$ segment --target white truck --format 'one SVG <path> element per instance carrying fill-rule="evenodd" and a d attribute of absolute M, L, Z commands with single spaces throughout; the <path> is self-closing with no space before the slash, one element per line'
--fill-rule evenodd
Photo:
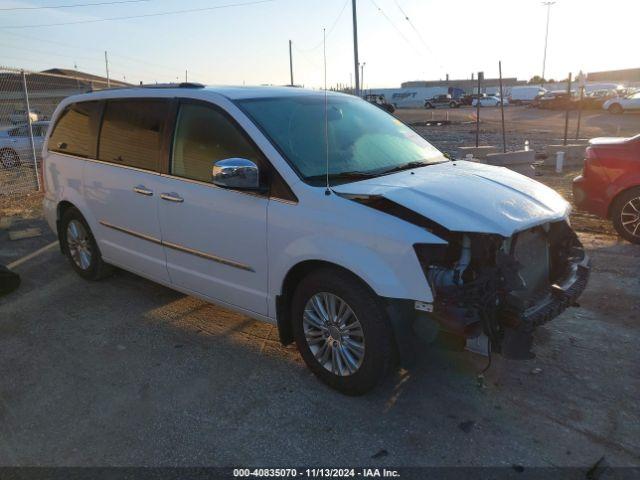
<path fill-rule="evenodd" d="M 508 98 L 509 103 L 514 105 L 518 105 L 530 103 L 538 96 L 545 94 L 547 90 L 540 86 L 517 86 L 512 88 Z"/>

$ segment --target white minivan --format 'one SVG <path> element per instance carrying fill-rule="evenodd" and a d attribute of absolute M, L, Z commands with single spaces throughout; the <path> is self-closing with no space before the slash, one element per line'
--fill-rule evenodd
<path fill-rule="evenodd" d="M 533 329 L 573 304 L 587 284 L 589 261 L 568 220 L 569 204 L 553 190 L 510 170 L 462 161 L 452 161 L 393 116 L 354 96 L 289 88 L 206 88 L 194 83 L 152 88 L 113 89 L 66 98 L 56 109 L 44 147 L 45 215 L 73 269 L 86 280 L 103 278 L 116 266 L 177 290 L 276 325 L 283 345 L 295 341 L 308 367 L 327 384 L 347 394 L 361 394 L 373 388 L 397 361 L 409 366 L 423 347 L 439 330 L 463 338 L 485 338 L 493 351 L 512 357 L 529 357 Z"/>

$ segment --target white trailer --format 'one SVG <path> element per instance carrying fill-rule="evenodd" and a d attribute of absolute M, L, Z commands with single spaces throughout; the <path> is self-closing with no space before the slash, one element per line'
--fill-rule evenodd
<path fill-rule="evenodd" d="M 367 89 L 365 93 L 384 96 L 385 100 L 396 108 L 423 108 L 426 99 L 442 94 L 447 94 L 447 87 L 416 87 L 414 88 L 389 88 Z"/>

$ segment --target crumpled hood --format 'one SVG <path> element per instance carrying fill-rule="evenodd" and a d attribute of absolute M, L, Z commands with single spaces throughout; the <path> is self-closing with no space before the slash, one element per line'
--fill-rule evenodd
<path fill-rule="evenodd" d="M 505 168 L 464 161 L 442 163 L 333 187 L 334 192 L 345 194 L 382 196 L 411 210 L 453 231 L 487 233 L 493 233 L 508 237 L 519 231 L 551 221 L 557 221 L 569 214 L 570 206 L 558 193 L 542 184 Z"/>

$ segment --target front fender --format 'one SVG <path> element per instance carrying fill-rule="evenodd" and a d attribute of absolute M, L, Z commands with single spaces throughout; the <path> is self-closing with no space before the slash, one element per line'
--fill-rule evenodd
<path fill-rule="evenodd" d="M 356 245 L 334 238 L 303 237 L 289 244 L 271 268 L 275 279 L 284 279 L 289 271 L 298 264 L 309 260 L 322 261 L 338 265 L 352 272 L 369 285 L 378 296 L 400 299 L 408 299 L 429 302 L 433 301 L 432 293 L 425 278 L 412 246 L 408 245 L 400 251 L 382 253 L 365 247 Z M 281 293 L 282 281 L 277 282 L 276 296 Z"/>
<path fill-rule="evenodd" d="M 333 194 L 310 207 L 274 202 L 269 205 L 268 238 L 269 262 L 269 311 L 272 316 L 275 311 L 275 298 L 282 293 L 284 280 L 291 269 L 304 261 L 323 261 L 341 266 L 359 277 L 378 295 L 383 297 L 433 302 L 433 297 L 413 247 L 415 243 L 442 244 L 446 242 L 425 229 Z"/>

